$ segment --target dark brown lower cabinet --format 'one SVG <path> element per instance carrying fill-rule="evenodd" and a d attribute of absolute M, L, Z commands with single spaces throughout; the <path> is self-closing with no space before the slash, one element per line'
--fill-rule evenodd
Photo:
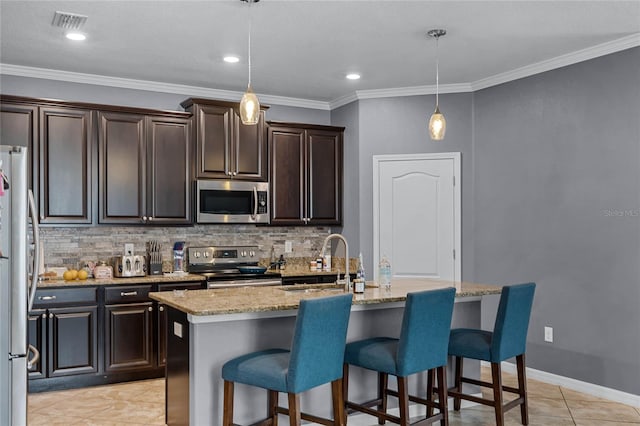
<path fill-rule="evenodd" d="M 77 374 L 94 373 L 98 371 L 98 355 L 97 306 L 85 306 L 81 307 L 55 308 L 48 310 L 48 332 L 47 371 L 48 377 L 63 376 Z"/>
<path fill-rule="evenodd" d="M 153 337 L 153 302 L 120 305 L 105 305 L 105 372 L 111 372 L 146 369 L 154 368 Z"/>
<path fill-rule="evenodd" d="M 46 321 L 47 315 L 45 309 L 35 309 L 28 313 L 28 344 L 34 346 L 40 353 L 40 359 L 28 369 L 28 378 L 30 379 L 46 378 L 46 361 L 47 357 L 46 330 Z"/>

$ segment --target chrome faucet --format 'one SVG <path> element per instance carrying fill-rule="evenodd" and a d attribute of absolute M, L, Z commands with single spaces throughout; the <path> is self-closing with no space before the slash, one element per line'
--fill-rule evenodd
<path fill-rule="evenodd" d="M 346 239 L 343 235 L 336 233 L 327 236 L 324 241 L 322 249 L 320 255 L 323 258 L 329 241 L 335 238 L 342 240 L 345 246 L 345 291 L 349 291 L 351 290 L 349 270 L 349 256 L 348 243 Z M 339 282 L 339 270 L 338 272 L 337 283 Z"/>

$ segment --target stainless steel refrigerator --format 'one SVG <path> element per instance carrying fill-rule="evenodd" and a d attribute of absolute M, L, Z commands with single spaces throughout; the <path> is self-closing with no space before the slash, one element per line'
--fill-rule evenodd
<path fill-rule="evenodd" d="M 38 279 L 39 251 L 38 225 L 33 195 L 28 188 L 28 161 L 27 148 L 0 145 L 0 425 L 22 426 L 27 424 L 27 370 L 29 365 L 37 362 L 39 355 L 37 349 L 27 343 L 27 314 L 32 305 Z"/>

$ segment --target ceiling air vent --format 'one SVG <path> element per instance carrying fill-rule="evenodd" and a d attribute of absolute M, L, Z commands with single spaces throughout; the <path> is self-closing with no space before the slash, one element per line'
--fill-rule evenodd
<path fill-rule="evenodd" d="M 52 25 L 54 26 L 72 30 L 77 30 L 81 28 L 87 20 L 88 16 L 72 13 L 56 11 L 53 20 Z"/>

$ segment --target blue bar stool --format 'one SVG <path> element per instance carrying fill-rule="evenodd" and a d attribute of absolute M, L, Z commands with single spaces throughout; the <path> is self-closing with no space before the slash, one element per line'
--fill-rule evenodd
<path fill-rule="evenodd" d="M 290 419 L 290 425 L 300 425 L 301 418 L 326 425 L 343 425 L 345 420 L 342 390 L 342 368 L 347 331 L 352 301 L 351 293 L 338 296 L 301 300 L 295 326 L 291 349 L 271 349 L 255 352 L 232 359 L 223 365 L 222 374 L 224 381 L 224 395 L 223 426 L 233 426 L 233 413 L 234 383 L 240 383 L 263 388 L 268 390 L 268 417 L 260 425 L 277 425 L 277 413 L 288 414 Z M 310 389 L 329 382 L 332 383 L 333 421 L 301 412 L 299 394 Z M 288 393 L 289 410 L 278 406 L 278 392 Z"/>
<path fill-rule="evenodd" d="M 496 424 L 500 426 L 504 425 L 504 412 L 516 406 L 520 406 L 522 425 L 528 425 L 528 407 L 526 387 L 525 360 L 526 338 L 535 289 L 535 283 L 528 283 L 503 287 L 496 318 L 493 332 L 473 329 L 453 329 L 450 336 L 449 349 L 449 355 L 455 356 L 455 386 L 449 390 L 449 395 L 454 398 L 454 410 L 460 410 L 461 399 L 469 400 L 478 403 L 495 407 Z M 463 358 L 468 358 L 487 361 L 491 363 L 492 375 L 492 383 L 463 377 Z M 516 356 L 518 379 L 518 388 L 502 386 L 500 362 Z M 480 386 L 493 388 L 493 399 L 485 399 L 462 393 L 462 383 L 474 384 Z M 505 404 L 503 404 L 502 390 L 518 394 L 518 398 Z"/>
<path fill-rule="evenodd" d="M 436 290 L 409 293 L 407 297 L 399 339 L 386 337 L 375 337 L 346 344 L 344 372 L 344 395 L 347 408 L 366 413 L 377 417 L 380 425 L 387 420 L 404 425 L 409 425 L 409 400 L 428 406 L 428 417 L 419 423 L 430 423 L 440 420 L 442 425 L 448 425 L 447 390 L 446 379 L 447 349 L 455 296 L 455 288 L 448 288 Z M 378 399 L 358 404 L 348 400 L 348 372 L 350 364 L 356 366 L 378 372 Z M 432 392 L 427 392 L 427 399 L 408 395 L 408 375 L 437 369 L 438 384 L 438 402 L 432 401 Z M 389 395 L 399 397 L 400 417 L 387 414 L 387 399 Z M 397 378 L 397 392 L 388 388 L 388 377 L 389 373 Z M 440 413 L 433 415 L 433 408 L 437 408 Z"/>

